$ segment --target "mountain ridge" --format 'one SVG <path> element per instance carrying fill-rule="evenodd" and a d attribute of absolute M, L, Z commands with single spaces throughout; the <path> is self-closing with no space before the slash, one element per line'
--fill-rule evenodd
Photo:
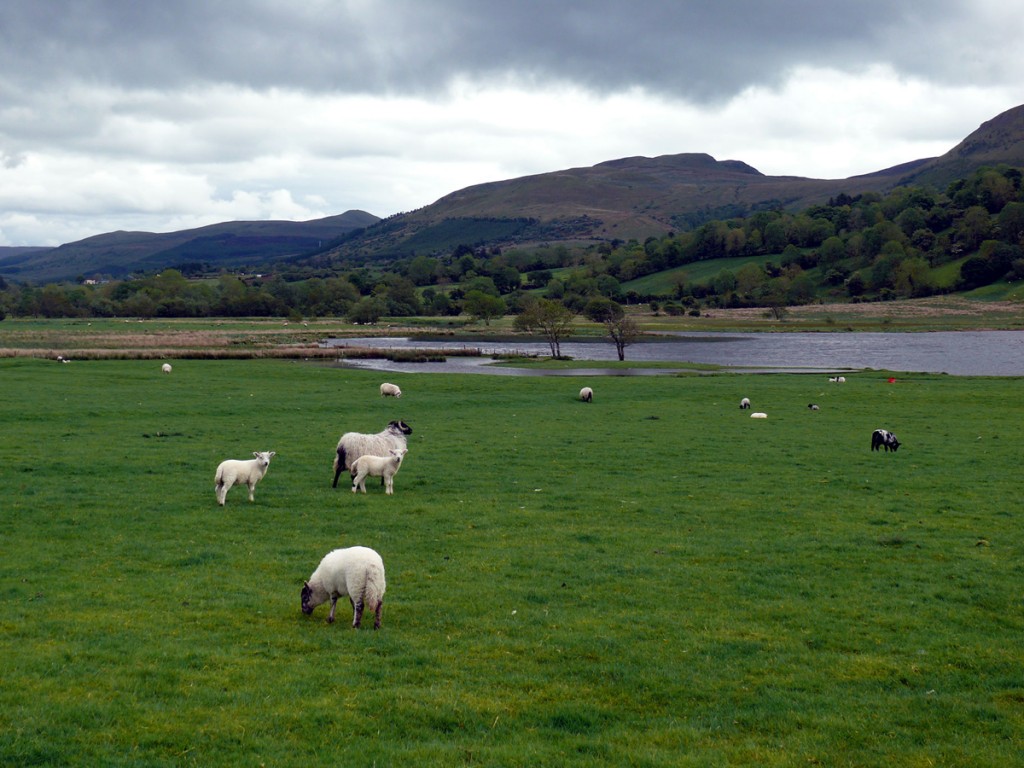
<path fill-rule="evenodd" d="M 0 275 L 30 281 L 67 279 L 96 273 L 123 276 L 134 271 L 151 271 L 196 261 L 226 268 L 271 265 L 285 261 L 296 266 L 339 270 L 423 254 L 437 256 L 462 245 L 493 248 L 526 247 L 552 243 L 585 244 L 646 238 L 692 228 L 710 220 L 736 217 L 767 209 L 798 210 L 843 194 L 886 193 L 899 186 L 930 186 L 938 190 L 986 165 L 1024 166 L 1024 107 L 1020 105 L 991 118 L 942 156 L 912 160 L 884 169 L 842 179 L 819 179 L 797 176 L 767 176 L 741 159 L 718 160 L 706 153 L 680 153 L 653 157 L 635 156 L 608 160 L 593 165 L 482 183 L 456 190 L 417 210 L 381 219 L 362 210 L 305 222 L 227 222 L 174 233 L 105 233 L 54 248 L 0 257 Z"/>

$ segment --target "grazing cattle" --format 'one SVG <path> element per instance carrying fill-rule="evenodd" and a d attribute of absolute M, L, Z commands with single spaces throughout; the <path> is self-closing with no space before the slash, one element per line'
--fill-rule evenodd
<path fill-rule="evenodd" d="M 894 434 L 884 429 L 877 429 L 872 433 L 871 446 L 871 450 L 876 451 L 883 447 L 885 448 L 886 452 L 890 451 L 895 452 L 901 444 Z"/>

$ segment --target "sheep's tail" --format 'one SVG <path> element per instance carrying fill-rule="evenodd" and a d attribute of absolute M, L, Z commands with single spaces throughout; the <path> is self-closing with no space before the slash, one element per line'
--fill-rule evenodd
<path fill-rule="evenodd" d="M 343 446 L 339 446 L 335 457 L 333 466 L 334 470 L 334 477 L 332 487 L 336 488 L 338 483 L 339 476 L 345 467 L 345 450 Z"/>
<path fill-rule="evenodd" d="M 372 610 L 376 611 L 383 601 L 384 594 L 386 586 L 384 570 L 376 564 L 371 564 L 366 570 L 365 581 L 363 587 L 363 605 Z"/>

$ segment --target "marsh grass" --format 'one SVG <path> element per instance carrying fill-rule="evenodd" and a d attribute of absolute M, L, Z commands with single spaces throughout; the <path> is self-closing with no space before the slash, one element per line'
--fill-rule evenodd
<path fill-rule="evenodd" d="M 380 399 L 378 374 L 283 360 L 181 361 L 164 377 L 147 361 L 52 362 L 14 357 L 0 362 L 0 621 L 0 763 L 7 765 L 894 765 L 1009 765 L 1020 757 L 1024 730 L 1024 552 L 1020 530 L 1019 461 L 1024 425 L 1018 380 L 920 375 L 853 374 L 839 387 L 816 375 L 709 375 L 603 379 L 593 405 L 576 401 L 582 379 L 401 374 L 402 400 Z M 383 630 L 352 632 L 347 603 L 334 626 L 299 613 L 298 590 L 325 551 L 358 543 L 379 549 L 388 568 Z M 330 487 L 333 447 L 343 430 L 377 431 L 391 418 L 405 418 L 415 429 L 392 498 L 374 486 L 365 496 Z M 214 501 L 212 473 L 221 458 L 245 458 L 254 450 L 278 451 L 251 504 L 234 488 L 223 510 Z M 904 445 L 896 455 L 869 452 L 870 432 L 880 426 L 896 431 Z M 735 407 L 743 395 L 770 416 L 760 423 Z"/>

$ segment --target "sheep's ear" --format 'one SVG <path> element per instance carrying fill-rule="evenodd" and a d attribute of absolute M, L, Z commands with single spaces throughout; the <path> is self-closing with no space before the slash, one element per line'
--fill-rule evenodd
<path fill-rule="evenodd" d="M 269 457 L 273 457 L 276 456 L 276 452 L 272 451 L 270 452 L 269 453 Z"/>
<path fill-rule="evenodd" d="M 304 588 L 309 589 L 309 586 L 308 581 L 304 581 Z"/>
<path fill-rule="evenodd" d="M 260 454 L 258 451 L 254 451 L 252 454 L 254 457 L 259 458 Z"/>

